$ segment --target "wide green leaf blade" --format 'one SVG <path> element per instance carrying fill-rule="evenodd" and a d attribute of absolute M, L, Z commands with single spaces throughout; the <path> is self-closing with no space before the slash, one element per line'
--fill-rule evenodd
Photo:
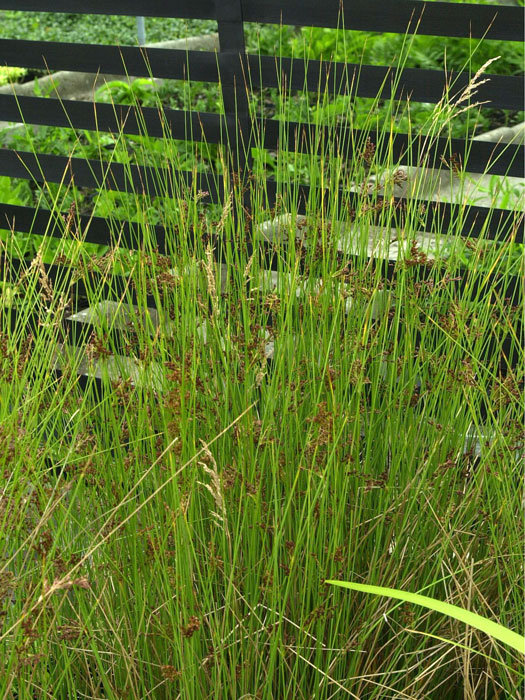
<path fill-rule="evenodd" d="M 525 637 L 514 632 L 499 624 L 477 614 L 448 603 L 418 594 L 391 588 L 333 580 L 328 580 L 326 583 L 357 591 L 396 598 L 405 602 L 416 604 L 454 618 L 475 628 L 510 646 L 521 653 L 525 653 Z"/>

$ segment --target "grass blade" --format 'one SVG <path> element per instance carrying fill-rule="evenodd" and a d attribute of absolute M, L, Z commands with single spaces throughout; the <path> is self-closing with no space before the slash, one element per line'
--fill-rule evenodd
<path fill-rule="evenodd" d="M 472 626 L 520 652 L 525 654 L 525 637 L 510 630 L 502 625 L 477 614 L 459 607 L 430 597 L 397 589 L 350 582 L 328 580 L 326 583 L 361 592 L 391 597 L 410 603 L 422 606 L 448 616 Z"/>

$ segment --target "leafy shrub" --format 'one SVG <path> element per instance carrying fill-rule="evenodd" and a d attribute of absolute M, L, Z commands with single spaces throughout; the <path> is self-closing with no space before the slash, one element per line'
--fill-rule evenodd
<path fill-rule="evenodd" d="M 135 18 L 125 16 L 43 12 L 29 12 L 5 10 L 0 12 L 0 20 L 3 38 L 16 39 L 22 36 L 33 40 L 99 44 L 137 45 L 137 31 Z M 146 37 L 148 42 L 152 42 L 214 32 L 217 24 L 211 21 L 189 20 L 174 18 L 148 18 L 146 22 Z"/>
<path fill-rule="evenodd" d="M 27 70 L 23 68 L 15 67 L 0 66 L 0 86 L 7 84 L 7 83 L 20 81 L 27 73 Z"/>

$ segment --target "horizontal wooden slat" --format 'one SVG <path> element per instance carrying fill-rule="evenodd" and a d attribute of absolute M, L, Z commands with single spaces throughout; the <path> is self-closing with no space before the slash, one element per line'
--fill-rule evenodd
<path fill-rule="evenodd" d="M 220 114 L 195 112 L 165 108 L 161 116 L 156 108 L 141 108 L 139 114 L 133 106 L 81 102 L 72 100 L 60 100 L 31 97 L 16 97 L 8 95 L 0 95 L 0 119 L 6 121 L 19 122 L 22 114 L 24 123 L 81 129 L 96 131 L 137 135 L 146 134 L 151 137 L 161 137 L 170 135 L 173 139 L 193 141 L 205 140 L 210 143 L 219 143 L 225 127 Z"/>
<path fill-rule="evenodd" d="M 497 5 L 454 4 L 447 2 L 424 3 L 419 0 L 322 0 L 242 0 L 244 22 L 252 22 L 342 28 L 367 31 L 405 33 L 410 23 L 410 32 L 414 33 L 419 16 L 424 12 L 416 33 L 426 35 L 482 38 L 522 41 L 524 32 L 524 15 L 522 8 Z M 344 23 L 340 19 L 341 5 L 343 9 Z"/>
<path fill-rule="evenodd" d="M 519 305 L 523 303 L 523 287 L 522 280 L 515 276 L 494 274 L 481 275 L 474 269 L 464 269 L 459 271 L 456 279 L 449 281 L 454 289 L 453 295 L 474 299 L 481 295 L 494 300 L 496 295 L 507 300 L 509 304 Z M 84 298 L 92 295 L 95 288 L 100 299 L 115 300 L 123 297 L 126 290 L 132 304 L 138 304 L 137 291 L 130 286 L 126 277 L 114 275 L 109 278 L 92 270 L 83 278 L 74 283 L 76 295 Z M 407 273 L 395 262 L 378 258 L 369 260 L 367 266 L 373 276 L 377 271 L 384 280 L 395 280 L 399 274 Z M 73 268 L 64 265 L 44 264 L 46 272 L 53 284 L 58 279 L 67 285 L 73 273 Z M 7 281 L 15 280 L 23 269 L 27 269 L 29 262 L 10 257 L 8 265 L 4 265 Z M 407 272 L 419 281 L 436 278 L 436 270 L 431 267 L 416 266 Z M 271 257 L 273 261 L 266 266 L 276 271 L 283 265 L 278 263 L 277 256 L 272 254 L 269 245 L 260 241 L 257 245 L 264 257 Z M 347 255 L 341 262 L 341 267 L 348 265 L 349 269 L 362 269 L 363 262 L 354 255 Z M 154 308 L 156 304 L 155 297 L 148 295 L 146 299 L 146 306 Z M 300 260 L 299 273 L 304 273 L 304 263 Z M 216 261 L 221 262 L 222 258 L 216 255 Z M 522 334 L 523 330 L 518 328 L 517 332 Z M 145 303 L 142 297 L 141 304 Z M 516 337 L 522 337 L 519 333 Z"/>
<path fill-rule="evenodd" d="M 69 217 L 68 212 L 52 212 L 41 207 L 37 210 L 30 207 L 0 203 L 0 228 L 23 233 L 52 236 L 60 238 L 64 235 L 65 223 Z M 83 240 L 89 243 L 105 245 L 112 245 L 117 239 L 120 247 L 134 249 L 141 238 L 142 224 L 127 221 L 109 220 L 99 217 L 82 215 L 75 216 L 72 231 L 79 231 Z M 157 225 L 148 228 L 162 255 L 167 252 L 166 239 L 170 234 L 165 227 Z"/>
<path fill-rule="evenodd" d="M 177 17 L 189 19 L 215 19 L 215 0 L 194 0 L 190 3 L 179 0 L 168 2 L 164 0 L 114 0 L 110 3 L 106 4 L 98 0 L 0 0 L 0 9 L 27 11 L 92 14 L 164 17 Z"/>
<path fill-rule="evenodd" d="M 135 290 L 129 288 L 129 283 L 125 277 L 120 275 L 114 275 L 107 277 L 101 273 L 94 270 L 85 272 L 83 278 L 73 282 L 72 278 L 75 273 L 76 267 L 62 264 L 52 264 L 44 263 L 45 272 L 55 287 L 56 283 L 69 287 L 73 287 L 76 295 L 83 297 L 93 294 L 95 288 L 102 298 L 109 298 L 114 299 L 123 295 L 128 288 L 134 304 L 137 298 Z M 9 258 L 9 264 L 5 266 L 6 272 L 5 277 L 6 281 L 16 280 L 22 271 L 30 266 L 30 261 L 23 261 L 16 258 Z M 155 301 L 152 297 L 148 297 L 148 305 L 154 305 Z"/>
<path fill-rule="evenodd" d="M 463 269 L 454 285 L 460 293 L 468 286 L 472 297 L 477 296 L 482 286 L 491 294 L 497 293 L 510 298 L 512 303 L 519 303 L 523 298 L 523 283 L 518 277 L 498 274 L 481 275 L 474 269 Z M 75 283 L 78 295 L 85 296 L 89 289 L 105 292 L 101 298 L 114 298 L 123 293 L 128 286 L 125 276 L 113 275 L 107 281 L 102 274 L 93 270 L 86 273 L 86 279 Z M 379 270 L 381 278 L 391 280 L 399 274 L 401 268 L 395 261 L 382 258 L 372 258 L 368 264 L 372 270 Z M 282 253 L 276 254 L 271 243 L 259 239 L 256 250 L 268 261 L 267 269 L 277 270 L 282 268 L 282 261 L 277 260 L 278 256 L 282 257 Z M 58 279 L 68 280 L 73 271 L 72 267 L 61 264 L 47 264 L 43 265 L 52 282 Z M 14 280 L 21 270 L 31 263 L 10 257 L 9 264 L 5 266 L 7 281 Z M 432 278 L 436 271 L 423 265 L 414 267 L 413 271 L 417 278 L 422 280 Z M 350 269 L 359 268 L 363 265 L 359 261 L 359 256 L 351 255 L 341 257 L 341 268 L 348 262 Z M 227 262 L 221 252 L 215 247 L 215 257 L 217 262 Z M 147 296 L 147 306 L 155 306 L 154 296 Z M 137 302 L 136 291 L 129 289 L 132 296 L 132 304 Z M 304 272 L 304 263 L 300 261 L 299 272 Z"/>
<path fill-rule="evenodd" d="M 81 238 L 85 242 L 111 246 L 118 242 L 119 247 L 136 250 L 142 241 L 143 224 L 83 215 L 75 215 L 71 230 L 80 232 Z M 31 207 L 0 203 L 0 228 L 12 231 L 59 238 L 63 236 L 65 223 L 69 218 L 69 212 L 52 212 L 41 207 L 37 210 Z M 175 249 L 180 243 L 180 233 L 160 225 L 148 227 L 149 235 L 160 254 L 167 255 L 170 251 L 170 242 Z M 259 241 L 259 249 L 270 264 L 275 255 L 271 242 Z M 191 247 L 195 244 L 195 236 L 191 226 L 186 232 L 186 240 Z M 217 260 L 225 262 L 224 251 L 216 249 Z"/>
<path fill-rule="evenodd" d="M 456 153 L 466 172 L 524 177 L 525 147 L 512 144 L 497 144 L 489 142 L 473 141 L 466 145 L 465 139 L 452 139 L 440 138 L 432 145 L 424 145 L 424 138 L 412 139 L 409 154 L 409 138 L 407 134 L 399 133 L 392 136 L 392 147 L 393 161 L 405 165 L 420 165 L 421 156 L 425 155 L 425 166 L 438 169 L 443 167 L 440 155 L 445 156 L 448 162 L 451 153 Z M 313 124 L 289 122 L 268 119 L 259 122 L 258 127 L 265 147 L 269 149 L 285 148 L 290 151 L 322 153 L 329 138 L 338 146 L 337 151 L 349 160 L 358 156 L 358 152 L 368 135 L 377 147 L 378 163 L 386 158 L 389 145 L 389 133 L 382 140 L 380 134 L 375 131 L 365 132 L 340 125 L 336 127 L 320 127 Z M 468 150 L 468 161 L 465 157 Z"/>
<path fill-rule="evenodd" d="M 279 87 L 286 86 L 287 90 L 305 90 L 333 95 L 353 94 L 362 97 L 387 99 L 391 97 L 395 69 L 379 66 L 309 61 L 306 67 L 303 59 L 279 58 L 265 56 L 247 55 L 251 87 Z M 406 99 L 408 94 L 411 101 L 437 103 L 443 96 L 446 84 L 451 85 L 449 96 L 452 102 L 469 84 L 469 76 L 466 72 L 448 71 L 446 80 L 443 71 L 404 68 L 400 76 L 399 83 L 394 95 L 395 99 Z M 521 110 L 525 99 L 524 85 L 522 77 L 484 74 L 481 79 L 488 81 L 478 87 L 475 95 L 471 98 L 471 102 L 488 102 L 485 107 L 489 108 Z M 460 106 L 467 106 L 466 101 Z"/>
<path fill-rule="evenodd" d="M 218 55 L 212 52 L 188 51 L 169 49 L 147 49 L 145 56 L 140 48 L 10 40 L 0 40 L 0 65 L 17 65 L 21 67 L 49 70 L 69 70 L 108 74 L 124 74 L 145 77 L 152 75 L 157 78 L 218 82 L 220 77 L 227 82 L 232 57 Z M 278 58 L 267 56 L 247 55 L 250 87 L 277 87 L 285 85 L 292 90 L 326 91 L 330 94 L 353 94 L 374 99 L 380 92 L 383 99 L 391 97 L 392 79 L 395 71 L 383 66 L 360 66 L 356 64 L 309 62 L 306 68 L 303 59 Z M 442 97 L 447 83 L 452 86 L 450 93 L 451 98 L 465 89 L 469 81 L 468 74 L 449 70 L 446 81 L 442 71 L 404 68 L 394 98 L 405 100 L 408 94 L 412 101 L 437 103 Z M 488 81 L 480 85 L 471 101 L 487 103 L 487 108 L 522 110 L 525 97 L 523 81 L 521 77 L 484 74 L 482 79 Z"/>
<path fill-rule="evenodd" d="M 107 45 L 95 45 L 59 42 L 52 42 L 0 39 L 0 65 L 15 65 L 21 67 L 53 71 L 66 70 L 94 73 L 148 77 L 153 76 L 158 78 L 218 82 L 219 76 L 216 53 L 201 51 L 188 51 L 177 49 L 122 47 Z"/>
<path fill-rule="evenodd" d="M 499 209 L 495 209 L 491 212 L 487 207 L 469 206 L 463 214 L 463 235 L 478 236 L 484 225 L 486 225 L 485 238 L 496 240 L 506 240 L 511 232 L 515 229 L 515 241 L 521 243 L 525 242 L 525 233 L 522 220 L 520 226 L 515 223 L 520 212 Z M 430 202 L 424 199 L 410 199 L 410 205 L 413 211 L 424 206 L 425 212 L 420 216 L 418 230 L 447 232 L 453 222 L 457 222 L 458 214 L 462 209 L 460 205 L 443 202 Z M 315 190 L 307 185 L 298 185 L 293 188 L 298 203 L 297 210 L 299 214 L 307 214 L 307 203 L 312 195 L 314 202 L 329 201 L 333 194 L 328 190 Z M 392 208 L 395 213 L 395 220 L 391 221 L 391 226 L 402 226 L 405 218 L 402 208 L 407 200 L 398 197 L 387 200 L 392 203 Z M 356 192 L 345 192 L 340 189 L 338 193 L 338 202 L 344 202 L 349 207 L 359 210 L 362 200 Z M 268 206 L 272 208 L 277 202 L 278 188 L 275 180 L 267 179 L 265 185 Z M 379 211 L 378 215 L 371 212 L 371 224 L 380 223 L 382 197 L 377 197 L 374 201 Z"/>
<path fill-rule="evenodd" d="M 169 170 L 133 165 L 128 166 L 118 163 L 108 163 L 92 159 L 70 158 L 59 156 L 17 152 L 0 149 L 0 174 L 11 177 L 30 179 L 37 182 L 72 183 L 78 187 L 99 188 L 156 196 L 177 197 L 180 192 L 196 186 L 198 190 L 207 191 L 209 195 L 202 201 L 219 201 L 223 187 L 222 177 L 210 174 L 179 171 L 175 167 Z"/>
<path fill-rule="evenodd" d="M 218 114 L 191 112 L 167 109 L 163 111 L 164 121 L 156 108 L 143 108 L 138 115 L 134 107 L 118 105 L 100 104 L 93 105 L 75 101 L 44 100 L 40 98 L 0 95 L 0 116 L 3 120 L 14 121 L 20 120 L 20 112 L 25 123 L 65 127 L 115 133 L 122 131 L 127 134 L 147 134 L 151 137 L 169 136 L 174 139 L 212 143 L 220 143 L 226 136 L 225 120 Z M 428 162 L 441 167 L 440 156 L 456 152 L 462 163 L 467 163 L 466 171 L 520 177 L 524 176 L 525 147 L 511 144 L 495 144 L 487 142 L 472 142 L 467 148 L 463 139 L 451 139 L 449 146 L 446 138 L 441 138 L 428 152 Z M 288 150 L 306 152 L 311 150 L 315 142 L 324 141 L 330 136 L 336 143 L 340 144 L 341 154 L 350 159 L 356 155 L 351 146 L 363 142 L 364 132 L 355 129 L 353 135 L 348 127 L 340 126 L 334 129 L 317 127 L 313 124 L 290 122 L 282 123 L 276 120 L 257 121 L 257 132 L 264 135 L 264 145 L 268 148 L 282 148 L 286 145 Z M 402 164 L 410 164 L 407 134 L 396 134 L 393 138 L 393 157 Z M 412 163 L 417 164 L 420 158 L 421 142 L 415 142 L 412 146 Z M 386 144 L 382 144 L 378 133 L 371 132 L 370 136 L 379 149 L 386 157 Z M 316 134 L 324 134 L 324 139 L 316 138 Z M 464 152 L 469 149 L 468 163 Z"/>
<path fill-rule="evenodd" d="M 149 167 L 129 166 L 129 174 L 123 165 L 116 163 L 109 165 L 100 161 L 45 155 L 36 156 L 31 153 L 18 153 L 0 149 L 0 175 L 30 179 L 40 182 L 73 182 L 77 186 L 98 188 L 104 180 L 106 189 L 170 197 L 177 196 L 176 178 L 179 187 L 188 188 L 194 186 L 209 193 L 202 201 L 223 202 L 224 188 L 222 178 L 215 184 L 214 177 L 210 174 L 173 171 L 159 171 Z M 487 237 L 500 238 L 508 234 L 516 218 L 516 212 L 496 209 L 491 213 L 487 208 L 471 206 L 464 217 L 464 230 L 474 235 L 479 232 L 487 219 Z M 422 220 L 422 230 L 430 230 L 434 223 L 442 231 L 446 231 L 453 220 L 457 218 L 458 205 L 422 201 L 411 201 L 412 206 L 425 205 L 427 210 Z M 305 203 L 309 197 L 310 187 L 299 184 L 300 198 L 300 213 L 305 213 Z M 272 180 L 266 180 L 266 186 L 271 206 L 275 203 L 276 185 Z M 339 191 L 340 201 L 346 199 L 351 205 L 358 205 L 357 194 Z M 523 226 L 517 230 L 517 241 L 523 241 Z M 324 192 L 324 201 L 330 198 L 329 190 Z M 403 204 L 402 198 L 394 198 L 395 203 Z M 193 186 L 194 176 L 197 180 Z"/>
<path fill-rule="evenodd" d="M 421 34 L 444 36 L 468 37 L 522 41 L 524 30 L 524 19 L 522 8 L 494 5 L 454 4 L 446 2 L 423 3 L 419 0 L 398 0 L 391 2 L 383 0 L 279 0 L 241 0 L 244 22 L 253 22 L 332 27 L 341 26 L 339 7 L 343 8 L 344 26 L 348 29 L 369 31 L 405 33 L 410 24 L 411 32 L 416 28 L 417 20 L 424 9 L 422 18 L 417 31 Z M 46 2 L 42 0 L 3 0 L 0 4 L 0 9 L 117 15 L 216 19 L 216 8 L 214 0 L 196 0 L 192 3 L 180 2 L 167 3 L 163 0 L 117 0 L 106 6 L 98 0 L 56 0 Z"/>

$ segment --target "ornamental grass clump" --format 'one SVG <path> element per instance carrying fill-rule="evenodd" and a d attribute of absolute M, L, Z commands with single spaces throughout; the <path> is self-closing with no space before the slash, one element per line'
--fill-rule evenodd
<path fill-rule="evenodd" d="M 284 126 L 280 150 L 265 162 L 264 132 L 254 126 L 246 146 L 247 178 L 230 178 L 228 148 L 216 148 L 214 169 L 187 185 L 176 177 L 183 157 L 167 130 L 162 141 L 141 133 L 130 149 L 124 133 L 114 134 L 109 160 L 128 170 L 134 162 L 152 165 L 153 178 L 121 195 L 110 247 L 102 257 L 92 254 L 89 224 L 80 227 L 81 192 L 70 185 L 41 187 L 42 206 L 64 216 L 58 272 L 52 277 L 41 251 L 30 263 L 16 258 L 15 235 L 3 245 L 0 345 L 0 645 L 2 697 L 212 698 L 332 698 L 517 697 L 523 678 L 521 653 L 474 628 L 425 608 L 347 592 L 326 582 L 348 581 L 411 592 L 431 590 L 433 598 L 478 614 L 522 635 L 522 545 L 523 398 L 522 291 L 516 281 L 524 266 L 514 249 L 523 219 L 519 211 L 498 247 L 487 228 L 472 237 L 462 223 L 470 205 L 462 203 L 446 232 L 438 219 L 427 224 L 421 178 L 413 181 L 392 154 L 393 119 L 375 123 L 373 110 L 365 130 L 344 132 L 348 142 L 336 140 L 337 115 L 326 109 L 333 95 L 315 94 L 310 153 L 290 152 Z M 438 104 L 427 131 L 428 143 L 445 134 L 454 114 L 470 104 L 460 98 Z M 285 84 L 278 105 L 281 126 L 297 106 Z M 474 263 L 465 267 L 453 250 L 467 243 Z M 109 178 L 94 196 L 92 212 L 111 192 Z M 156 240 L 152 217 L 168 231 L 165 243 Z M 66 324 L 65 318 L 88 308 L 83 324 Z M 122 216 L 132 219 L 130 244 L 123 239 Z M 413 186 L 405 200 L 395 200 L 397 186 Z M 227 193 L 210 206 L 210 191 Z M 86 146 L 79 133 L 75 157 Z M 254 117 L 261 105 L 254 99 L 249 106 Z M 298 187 L 306 175 L 310 190 Z"/>

